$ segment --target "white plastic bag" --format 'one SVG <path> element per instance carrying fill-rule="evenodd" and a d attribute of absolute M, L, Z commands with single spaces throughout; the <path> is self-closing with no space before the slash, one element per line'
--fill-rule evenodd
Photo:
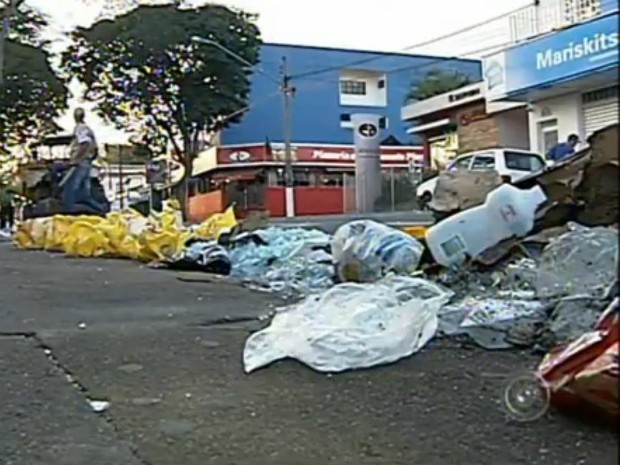
<path fill-rule="evenodd" d="M 269 327 L 250 336 L 246 342 L 243 356 L 245 372 L 249 373 L 282 358 L 294 358 L 320 372 L 338 372 L 391 363 L 418 351 L 437 333 L 439 309 L 450 299 L 452 293 L 431 282 L 417 278 L 392 276 L 373 284 L 361 284 L 347 283 L 336 286 L 320 295 L 311 296 L 277 314 Z"/>
<path fill-rule="evenodd" d="M 402 231 L 370 220 L 359 220 L 342 225 L 336 232 L 332 240 L 332 254 L 337 265 L 338 275 L 342 281 L 367 282 L 374 282 L 383 277 L 388 272 L 392 271 L 399 274 L 407 275 L 413 273 L 417 268 L 424 250 L 423 246 L 414 238 Z"/>

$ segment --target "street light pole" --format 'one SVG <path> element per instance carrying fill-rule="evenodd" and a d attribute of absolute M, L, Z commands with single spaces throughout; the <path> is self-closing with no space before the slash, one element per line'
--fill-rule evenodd
<path fill-rule="evenodd" d="M 292 148 L 291 142 L 292 136 L 292 99 L 296 90 L 291 84 L 291 78 L 288 73 L 286 57 L 283 57 L 282 74 L 281 79 L 277 79 L 261 70 L 256 70 L 278 85 L 282 93 L 284 105 L 283 132 L 285 159 L 285 195 L 286 217 L 295 217 L 294 200 L 294 180 Z M 213 46 L 250 68 L 255 66 L 233 51 L 213 40 L 195 36 L 191 40 L 196 43 Z"/>

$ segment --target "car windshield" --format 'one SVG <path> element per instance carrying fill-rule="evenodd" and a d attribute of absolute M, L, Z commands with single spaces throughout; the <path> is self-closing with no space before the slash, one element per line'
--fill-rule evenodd
<path fill-rule="evenodd" d="M 532 153 L 516 152 L 512 152 L 506 151 L 504 155 L 506 168 L 510 170 L 534 172 L 541 170 L 545 165 L 543 159 L 538 155 Z"/>

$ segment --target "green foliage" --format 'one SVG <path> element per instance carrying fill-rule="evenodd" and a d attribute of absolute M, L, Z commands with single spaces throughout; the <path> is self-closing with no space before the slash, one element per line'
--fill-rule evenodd
<path fill-rule="evenodd" d="M 155 152 L 172 143 L 177 154 L 186 155 L 186 167 L 194 154 L 198 135 L 203 130 L 215 130 L 239 119 L 241 115 L 230 119 L 222 118 L 246 107 L 250 89 L 249 78 L 251 71 L 238 61 L 216 47 L 192 42 L 192 36 L 198 36 L 215 41 L 252 64 L 259 62 L 260 34 L 250 15 L 212 4 L 190 9 L 180 8 L 177 1 L 163 6 L 140 6 L 111 20 L 99 20 L 92 27 L 79 29 L 73 34 L 74 44 L 63 56 L 63 66 L 68 74 L 78 79 L 86 85 L 85 98 L 96 103 L 96 111 L 107 121 L 141 136 L 136 142 L 152 147 Z"/>
<path fill-rule="evenodd" d="M 406 98 L 407 102 L 414 101 L 424 100 L 434 96 L 455 90 L 471 83 L 469 76 L 456 71 L 432 70 L 426 74 L 424 78 L 415 83 Z"/>
<path fill-rule="evenodd" d="M 68 91 L 64 83 L 56 74 L 50 65 L 50 55 L 44 48 L 45 43 L 40 38 L 41 29 L 46 25 L 46 19 L 36 11 L 28 7 L 22 0 L 18 4 L 17 10 L 11 16 L 11 33 L 4 45 L 4 83 L 0 87 L 0 147 L 26 143 L 56 129 L 53 120 L 67 108 Z M 6 0 L 0 3 L 1 15 L 6 7 Z"/>

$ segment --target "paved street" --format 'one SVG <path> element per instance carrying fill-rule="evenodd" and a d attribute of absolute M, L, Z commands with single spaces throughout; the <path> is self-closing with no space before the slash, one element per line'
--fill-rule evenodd
<path fill-rule="evenodd" d="M 488 352 L 445 341 L 436 341 L 418 355 L 391 366 L 332 376 L 320 375 L 292 361 L 284 361 L 248 376 L 241 369 L 241 355 L 245 337 L 263 324 L 257 319 L 280 302 L 265 294 L 256 294 L 220 280 L 192 282 L 173 272 L 152 270 L 134 263 L 108 260 L 76 260 L 57 255 L 16 251 L 6 244 L 0 244 L 0 459 L 1 465 L 314 465 L 417 464 L 430 465 L 529 464 L 562 465 L 608 465 L 617 462 L 617 438 L 612 432 L 555 414 L 532 424 L 515 424 L 507 420 L 498 403 L 505 375 L 534 367 L 539 359 L 519 352 Z M 105 413 L 94 413 L 87 399 L 111 402 Z"/>

